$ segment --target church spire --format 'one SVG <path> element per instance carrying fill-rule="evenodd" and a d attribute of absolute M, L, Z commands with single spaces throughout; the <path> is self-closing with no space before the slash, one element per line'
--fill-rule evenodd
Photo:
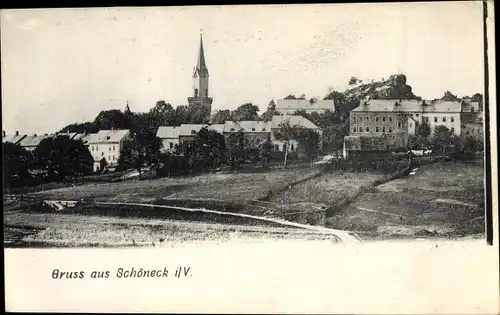
<path fill-rule="evenodd" d="M 199 74 L 202 75 L 206 74 L 208 77 L 208 70 L 205 61 L 204 51 L 203 44 L 202 32 L 200 32 L 200 44 L 198 58 L 198 62 L 196 67 Z"/>

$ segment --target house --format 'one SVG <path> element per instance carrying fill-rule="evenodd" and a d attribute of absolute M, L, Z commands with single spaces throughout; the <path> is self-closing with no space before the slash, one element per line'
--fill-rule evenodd
<path fill-rule="evenodd" d="M 275 115 L 270 122 L 271 132 L 271 140 L 275 151 L 283 151 L 283 152 L 287 149 L 286 142 L 276 137 L 280 132 L 281 124 L 287 122 L 293 127 L 298 127 L 302 128 L 311 129 L 317 132 L 321 138 L 322 134 L 322 130 L 317 126 L 313 123 L 304 117 L 299 115 L 287 116 L 288 115 L 282 116 Z M 288 152 L 297 150 L 298 142 L 297 140 L 290 140 L 290 147 L 288 148 Z"/>
<path fill-rule="evenodd" d="M 94 171 L 102 170 L 105 165 L 116 165 L 118 162 L 124 141 L 129 138 L 130 134 L 129 130 L 100 130 L 100 132 L 88 134 L 81 138 L 88 148 L 94 160 Z"/>
<path fill-rule="evenodd" d="M 39 135 L 35 134 L 31 136 L 30 135 L 26 135 L 20 142 L 18 142 L 22 147 L 28 151 L 34 151 L 41 142 L 43 140 L 54 136 L 54 134 L 49 134 Z"/>
<path fill-rule="evenodd" d="M 178 148 L 179 144 L 179 135 L 180 127 L 178 126 L 160 126 L 158 129 L 157 133 L 157 137 L 161 139 L 162 143 L 162 152 L 173 152 Z"/>
<path fill-rule="evenodd" d="M 317 112 L 318 113 L 322 113 L 328 110 L 335 112 L 335 107 L 334 100 L 317 100 L 313 99 L 309 100 L 305 99 L 279 99 L 275 101 L 276 107 L 276 111 L 283 115 L 291 115 L 298 111 L 304 111 L 307 113 Z"/>
<path fill-rule="evenodd" d="M 16 130 L 15 134 L 9 135 L 8 136 L 4 130 L 2 140 L 3 143 L 9 142 L 14 144 L 18 144 L 22 139 L 26 137 L 26 135 L 20 135 L 18 130 L 17 132 Z"/>

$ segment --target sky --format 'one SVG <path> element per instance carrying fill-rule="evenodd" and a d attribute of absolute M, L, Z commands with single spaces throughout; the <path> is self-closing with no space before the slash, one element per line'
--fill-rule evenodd
<path fill-rule="evenodd" d="M 7 10 L 1 10 L 2 129 L 9 134 L 18 131 L 22 134 L 52 133 L 71 123 L 92 121 L 101 110 L 124 109 L 127 101 L 132 111 L 147 112 L 159 99 L 175 105 L 187 105 L 187 97 L 192 95 L 192 72 L 197 60 L 201 30 L 203 35 L 206 62 L 210 73 L 209 94 L 214 99 L 212 109 L 234 109 L 248 101 L 259 106 L 262 114 L 270 101 L 291 94 L 322 98 L 332 89 L 344 91 L 351 76 L 366 80 L 388 77 L 392 74 L 404 73 L 415 94 L 427 99 L 441 97 L 446 89 L 460 96 L 484 92 L 484 79 L 482 3 L 473 1 L 423 3 L 343 4 L 252 6 L 150 7 Z"/>

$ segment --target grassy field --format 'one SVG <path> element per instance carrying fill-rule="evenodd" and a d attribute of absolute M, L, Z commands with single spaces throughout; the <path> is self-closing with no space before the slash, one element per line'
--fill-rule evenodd
<path fill-rule="evenodd" d="M 150 218 L 97 215 L 84 215 L 68 213 L 52 213 L 15 211 L 5 214 L 5 232 L 6 246 L 20 247 L 25 246 L 64 247 L 142 246 L 168 246 L 182 242 L 210 240 L 215 241 L 228 241 L 236 239 L 254 240 L 259 239 L 281 239 L 285 238 L 304 239 L 333 239 L 328 235 L 293 227 L 275 226 L 261 222 L 244 222 L 248 220 L 237 220 L 221 223 L 225 218 L 214 218 L 182 221 L 171 219 L 167 212 L 162 217 Z M 8 242 L 21 239 L 21 242 Z"/>
<path fill-rule="evenodd" d="M 40 192 L 36 195 L 48 198 L 62 200 L 78 200 L 82 198 L 89 198 L 99 201 L 144 202 L 149 202 L 160 199 L 211 199 L 235 202 L 244 202 L 249 200 L 263 198 L 273 191 L 278 190 L 297 180 L 311 176 L 317 173 L 319 169 L 305 168 L 306 169 L 277 170 L 266 173 L 256 173 L 206 174 L 193 177 L 152 179 L 148 180 L 138 180 L 98 184 L 88 184 L 83 186 L 69 187 Z"/>
<path fill-rule="evenodd" d="M 406 178 L 394 180 L 378 186 L 373 190 L 362 195 L 352 204 L 345 208 L 341 214 L 327 219 L 327 226 L 334 228 L 345 229 L 364 232 L 368 235 L 383 237 L 397 234 L 403 236 L 460 236 L 484 233 L 484 172 L 482 163 L 458 163 L 446 162 L 423 166 L 417 170 L 415 174 Z"/>

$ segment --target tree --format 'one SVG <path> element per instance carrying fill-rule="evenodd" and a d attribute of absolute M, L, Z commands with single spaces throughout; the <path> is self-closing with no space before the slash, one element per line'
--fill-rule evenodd
<path fill-rule="evenodd" d="M 29 182 L 30 176 L 29 170 L 32 165 L 32 158 L 31 153 L 25 150 L 24 148 L 17 144 L 14 144 L 10 142 L 2 143 L 4 159 L 3 157 L 3 168 L 4 190 L 12 185 L 19 184 L 26 184 Z"/>
<path fill-rule="evenodd" d="M 454 134 L 447 127 L 443 126 L 436 126 L 434 129 L 433 139 L 432 140 L 433 150 L 440 151 L 442 152 L 442 156 L 445 156 L 446 150 L 454 143 L 455 139 Z"/>
<path fill-rule="evenodd" d="M 429 137 L 431 133 L 431 128 L 427 121 L 424 120 L 420 123 L 416 123 L 416 127 L 415 131 L 416 135 L 418 135 L 425 138 Z"/>
<path fill-rule="evenodd" d="M 312 164 L 315 157 L 317 157 L 319 150 L 320 139 L 320 135 L 315 131 L 311 129 L 299 128 L 297 134 L 298 145 L 298 149 L 299 153 L 303 155 L 309 159 Z"/>
<path fill-rule="evenodd" d="M 204 126 L 196 135 L 192 141 L 184 143 L 182 150 L 188 161 L 188 166 L 191 171 L 198 171 L 213 170 L 222 164 L 225 159 L 225 140 L 223 135 L 213 130 L 208 130 L 208 128 Z"/>
<path fill-rule="evenodd" d="M 191 104 L 187 107 L 186 114 L 187 122 L 182 122 L 180 123 L 201 124 L 208 123 L 208 118 L 210 117 L 210 113 L 209 108 L 200 104 Z"/>
<path fill-rule="evenodd" d="M 247 103 L 240 106 L 235 110 L 233 111 L 232 115 L 232 119 L 236 121 L 242 121 L 249 120 L 251 121 L 260 120 L 260 118 L 258 114 L 259 110 L 258 106 L 256 106 L 251 103 Z"/>
<path fill-rule="evenodd" d="M 213 116 L 211 119 L 213 124 L 223 124 L 227 121 L 230 121 L 231 119 L 231 111 L 229 110 L 218 110 Z"/>
<path fill-rule="evenodd" d="M 157 101 L 156 105 L 152 108 L 151 109 L 149 113 L 153 118 L 157 125 L 165 125 L 169 126 L 174 125 L 176 121 L 175 120 L 174 109 L 171 104 L 167 103 L 163 100 L 159 100 L 161 101 Z"/>
<path fill-rule="evenodd" d="M 271 159 L 272 151 L 272 145 L 271 140 L 269 137 L 259 146 L 259 150 L 260 164 L 263 167 L 268 167 L 270 159 Z"/>
<path fill-rule="evenodd" d="M 276 111 L 276 105 L 274 101 L 275 100 L 271 100 L 268 105 L 267 109 L 268 110 L 261 115 L 261 119 L 264 121 L 271 121 L 273 116 L 278 115 L 279 115 L 279 112 Z"/>
<path fill-rule="evenodd" d="M 121 111 L 117 109 L 110 110 L 104 110 L 100 112 L 97 116 L 94 121 L 95 126 L 100 130 L 121 129 L 126 129 L 130 128 L 130 122 L 125 114 Z"/>
<path fill-rule="evenodd" d="M 460 101 L 460 100 L 457 96 L 453 94 L 449 91 L 445 91 L 444 95 L 441 99 L 441 100 L 446 101 Z"/>
<path fill-rule="evenodd" d="M 287 160 L 290 143 L 290 141 L 296 137 L 297 135 L 297 128 L 291 126 L 289 120 L 286 120 L 279 124 L 279 128 L 276 134 L 275 135 L 277 139 L 284 141 L 285 145 L 284 151 L 285 151 L 284 159 L 284 163 L 283 164 L 285 168 L 287 165 Z"/>
<path fill-rule="evenodd" d="M 349 80 L 349 85 L 353 85 L 358 83 L 359 82 L 360 82 L 356 77 L 352 76 Z"/>
<path fill-rule="evenodd" d="M 74 140 L 65 135 L 58 135 L 60 136 L 43 139 L 35 150 L 34 153 L 39 168 L 46 171 L 50 180 L 64 180 L 68 177 L 82 176 L 91 172 L 93 164 L 93 159 L 89 151 L 81 140 Z"/>
<path fill-rule="evenodd" d="M 231 169 L 235 170 L 239 170 L 241 163 L 243 163 L 245 158 L 244 135 L 243 131 L 239 131 L 237 132 L 232 132 L 227 139 L 227 146 L 228 158 Z"/>

